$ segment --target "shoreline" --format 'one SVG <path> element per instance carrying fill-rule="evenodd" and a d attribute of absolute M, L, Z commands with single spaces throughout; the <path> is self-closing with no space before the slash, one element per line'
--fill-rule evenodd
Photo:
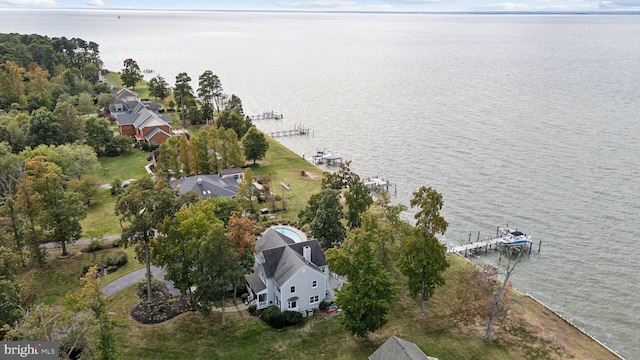
<path fill-rule="evenodd" d="M 573 328 L 588 338 L 593 341 L 606 350 L 614 356 L 621 360 L 626 360 L 623 356 L 590 334 L 585 330 L 576 325 L 563 315 L 551 308 L 541 301 L 529 293 L 524 293 L 513 286 L 511 290 L 522 296 L 531 300 L 535 303 L 547 310 Z M 451 253 L 456 256 L 462 259 L 469 263 L 476 265 L 478 264 L 460 254 L 456 253 Z"/>
<path fill-rule="evenodd" d="M 544 308 L 589 339 L 593 341 L 603 348 L 615 357 L 621 360 L 626 360 L 622 355 L 599 340 L 580 327 L 576 325 L 563 315 L 545 304 L 529 293 L 524 293 L 515 288 L 511 289 L 525 298 L 531 299 L 535 303 Z M 329 172 L 331 169 L 326 169 L 308 160 L 285 145 L 276 138 L 271 137 L 271 139 L 290 151 L 304 161 L 309 163 L 322 172 Z M 457 253 L 453 253 L 456 255 L 470 263 L 477 264 L 471 260 Z M 269 136 L 269 134 L 262 132 L 267 136 Z"/>

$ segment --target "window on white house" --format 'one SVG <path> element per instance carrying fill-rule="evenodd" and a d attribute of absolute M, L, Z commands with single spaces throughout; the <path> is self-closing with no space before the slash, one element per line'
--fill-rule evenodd
<path fill-rule="evenodd" d="M 317 280 L 313 280 L 312 284 L 312 288 L 316 288 L 317 286 Z"/>
<path fill-rule="evenodd" d="M 259 302 L 265 302 L 267 299 L 267 295 L 265 294 L 259 294 L 258 297 Z"/>
<path fill-rule="evenodd" d="M 290 291 L 291 293 L 295 293 L 295 286 L 291 286 Z"/>
<path fill-rule="evenodd" d="M 289 301 L 288 303 L 288 307 L 289 309 L 293 309 L 297 308 L 297 301 Z"/>
<path fill-rule="evenodd" d="M 309 303 L 312 304 L 319 302 L 319 296 L 317 295 L 313 296 L 311 296 L 310 299 Z"/>

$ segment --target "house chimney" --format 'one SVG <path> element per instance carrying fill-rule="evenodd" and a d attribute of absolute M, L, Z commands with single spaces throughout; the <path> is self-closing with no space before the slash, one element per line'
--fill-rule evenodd
<path fill-rule="evenodd" d="M 304 246 L 303 249 L 303 256 L 305 260 L 306 261 L 310 263 L 311 261 L 311 247 L 309 246 Z"/>

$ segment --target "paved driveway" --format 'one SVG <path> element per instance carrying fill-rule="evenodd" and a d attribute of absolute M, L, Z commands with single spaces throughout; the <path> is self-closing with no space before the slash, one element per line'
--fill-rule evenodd
<path fill-rule="evenodd" d="M 138 283 L 142 279 L 146 277 L 146 269 L 142 268 L 128 274 L 124 275 L 103 287 L 103 291 L 107 298 L 112 296 L 118 292 Z M 180 295 L 180 291 L 174 287 L 173 282 L 164 278 L 166 274 L 166 270 L 155 266 L 151 266 L 151 272 L 153 277 L 163 281 L 172 295 L 172 296 L 176 296 Z"/>

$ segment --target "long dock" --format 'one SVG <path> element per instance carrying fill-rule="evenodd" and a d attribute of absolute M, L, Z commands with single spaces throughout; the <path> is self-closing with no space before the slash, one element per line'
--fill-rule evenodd
<path fill-rule="evenodd" d="M 254 115 L 250 115 L 249 117 L 252 121 L 257 120 L 262 120 L 273 119 L 278 120 L 283 119 L 283 114 L 281 114 L 272 111 L 270 112 L 265 112 L 261 114 Z"/>
<path fill-rule="evenodd" d="M 272 137 L 272 138 L 290 136 L 303 135 L 308 135 L 310 131 L 309 128 L 300 126 L 293 129 L 287 130 L 273 131 L 268 134 Z"/>
<path fill-rule="evenodd" d="M 457 253 L 467 253 L 467 251 L 479 249 L 483 248 L 487 250 L 492 246 L 496 246 L 500 243 L 504 242 L 504 238 L 493 238 L 495 239 L 490 239 L 483 241 L 474 242 L 458 246 L 452 248 L 448 248 L 446 252 Z"/>
<path fill-rule="evenodd" d="M 471 233 L 469 237 L 469 243 L 449 248 L 445 251 L 448 253 L 456 253 L 467 256 L 468 252 L 484 249 L 486 253 L 490 249 L 500 250 L 506 247 L 511 247 L 519 250 L 528 249 L 529 255 L 533 247 L 530 237 L 516 229 L 512 229 L 507 226 L 499 226 L 497 229 L 495 238 L 486 237 L 484 241 L 479 241 L 480 237 L 480 233 L 478 231 L 478 240 L 474 242 L 471 242 Z M 538 246 L 538 252 L 540 252 L 541 246 L 541 240 Z"/>

